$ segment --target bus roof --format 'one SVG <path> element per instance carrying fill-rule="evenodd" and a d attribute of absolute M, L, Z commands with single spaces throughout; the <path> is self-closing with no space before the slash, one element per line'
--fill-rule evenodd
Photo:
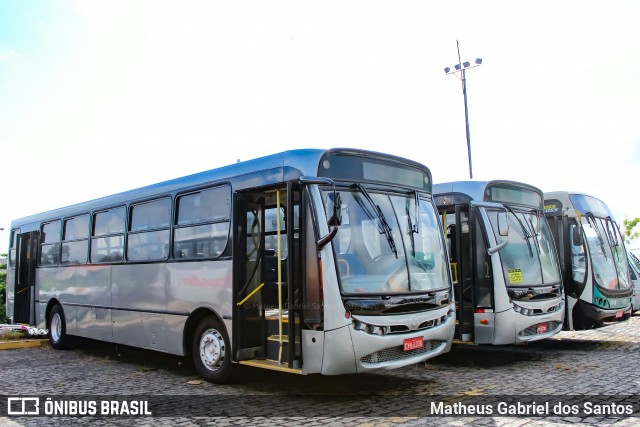
<path fill-rule="evenodd" d="M 469 201 L 492 202 L 530 206 L 535 208 L 542 209 L 542 191 L 534 186 L 520 182 L 508 180 L 475 181 L 469 180 L 467 181 L 458 181 L 434 184 L 433 189 L 434 197 L 446 195 L 462 195 Z M 537 196 L 531 197 L 525 197 L 525 194 L 517 195 L 506 194 L 511 190 L 523 190 L 530 195 L 537 194 Z M 493 194 L 492 189 L 503 190 L 500 194 Z"/>
<path fill-rule="evenodd" d="M 544 193 L 545 202 L 555 200 L 561 202 L 561 209 L 575 209 L 583 215 L 589 212 L 598 217 L 613 217 L 609 207 L 603 201 L 596 197 L 586 193 L 574 191 L 552 191 Z"/>
<path fill-rule="evenodd" d="M 427 167 L 415 161 L 387 154 L 364 150 L 345 148 L 334 148 L 332 149 L 298 149 L 286 151 L 221 167 L 127 191 L 21 218 L 12 221 L 12 228 L 48 219 L 54 219 L 100 209 L 123 205 L 133 200 L 141 200 L 159 195 L 168 194 L 185 189 L 194 188 L 212 183 L 221 182 L 246 175 L 263 171 L 272 171 L 282 169 L 279 181 L 285 181 L 285 168 L 292 169 L 298 172 L 299 176 L 317 176 L 319 164 L 323 157 L 330 153 L 340 153 L 357 155 L 374 158 L 382 158 L 399 162 L 424 170 L 430 177 L 430 172 Z"/>

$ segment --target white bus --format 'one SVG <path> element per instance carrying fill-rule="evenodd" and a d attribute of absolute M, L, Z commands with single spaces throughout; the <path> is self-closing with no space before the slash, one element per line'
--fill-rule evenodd
<path fill-rule="evenodd" d="M 631 316 L 633 288 L 623 237 L 606 204 L 600 200 L 587 194 L 558 191 L 544 193 L 545 201 L 545 212 L 556 241 L 566 291 L 567 307 L 566 328 L 576 330 L 589 329 L 599 327 L 611 322 L 625 320 Z"/>
<path fill-rule="evenodd" d="M 332 375 L 401 367 L 423 361 L 449 351 L 455 326 L 455 311 L 445 245 L 432 197 L 430 169 L 418 163 L 390 155 L 351 149 L 314 150 L 304 149 L 276 154 L 15 220 L 11 225 L 7 295 L 8 318 L 50 330 L 51 346 L 64 349 L 72 335 L 192 357 L 199 374 L 210 382 L 226 381 L 234 363 L 304 374 L 318 373 Z"/>
<path fill-rule="evenodd" d="M 564 315 L 564 294 L 558 262 L 552 236 L 543 214 L 543 194 L 537 187 L 513 181 L 494 180 L 490 181 L 466 181 L 434 184 L 434 198 L 444 226 L 453 275 L 457 313 L 456 339 L 479 344 L 514 344 L 549 338 L 562 330 Z"/>

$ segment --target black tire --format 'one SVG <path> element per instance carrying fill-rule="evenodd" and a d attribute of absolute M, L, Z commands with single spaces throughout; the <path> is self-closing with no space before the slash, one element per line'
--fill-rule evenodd
<path fill-rule="evenodd" d="M 209 382 L 220 384 L 225 383 L 229 378 L 232 370 L 231 357 L 231 348 L 228 336 L 224 327 L 214 316 L 208 316 L 200 321 L 194 332 L 191 348 L 192 360 L 197 371 L 202 378 Z"/>
<path fill-rule="evenodd" d="M 60 305 L 55 305 L 51 310 L 49 316 L 49 337 L 50 343 L 53 348 L 58 350 L 65 349 L 68 339 L 66 332 L 66 322 L 63 309 Z"/>

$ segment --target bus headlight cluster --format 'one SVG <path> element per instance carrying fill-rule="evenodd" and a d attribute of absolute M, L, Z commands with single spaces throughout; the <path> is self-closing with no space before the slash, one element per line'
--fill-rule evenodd
<path fill-rule="evenodd" d="M 563 302 L 561 301 L 560 303 L 554 306 L 548 308 L 547 313 L 555 312 L 561 310 L 563 306 Z"/>
<path fill-rule="evenodd" d="M 531 316 L 535 314 L 535 310 L 522 307 L 514 303 L 513 305 L 514 307 L 514 311 L 525 316 Z"/>
<path fill-rule="evenodd" d="M 392 329 L 388 326 L 379 326 L 365 323 L 354 319 L 353 321 L 354 329 L 366 332 L 366 333 L 374 335 L 383 335 L 388 334 Z"/>

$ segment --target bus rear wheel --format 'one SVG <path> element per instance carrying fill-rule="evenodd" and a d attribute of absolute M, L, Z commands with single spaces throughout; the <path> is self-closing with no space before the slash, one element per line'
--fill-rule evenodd
<path fill-rule="evenodd" d="M 227 381 L 231 373 L 231 350 L 228 337 L 225 329 L 218 320 L 211 316 L 205 318 L 198 324 L 193 337 L 191 352 L 195 367 L 201 377 L 210 382 L 221 384 Z"/>
<path fill-rule="evenodd" d="M 49 316 L 49 338 L 52 347 L 59 350 L 66 348 L 67 335 L 66 334 L 66 323 L 64 313 L 60 305 L 55 305 L 52 309 Z"/>

